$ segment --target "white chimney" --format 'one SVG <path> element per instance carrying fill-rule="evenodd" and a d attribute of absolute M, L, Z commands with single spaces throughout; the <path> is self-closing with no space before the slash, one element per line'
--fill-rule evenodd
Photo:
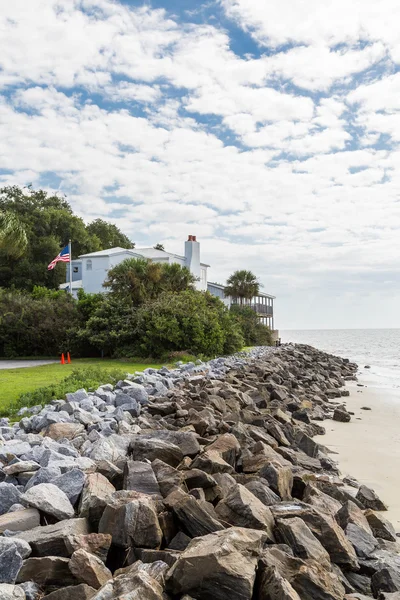
<path fill-rule="evenodd" d="M 195 276 L 197 280 L 195 284 L 196 289 L 201 289 L 201 283 L 200 278 L 201 274 L 200 265 L 200 243 L 196 241 L 196 236 L 190 235 L 189 234 L 188 239 L 185 243 L 185 265 L 191 272 Z"/>

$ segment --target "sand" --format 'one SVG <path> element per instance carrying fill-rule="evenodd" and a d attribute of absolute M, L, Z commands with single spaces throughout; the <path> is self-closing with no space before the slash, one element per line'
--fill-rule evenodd
<path fill-rule="evenodd" d="M 373 488 L 390 509 L 383 515 L 393 523 L 396 531 L 400 532 L 400 391 L 371 387 L 356 387 L 356 383 L 348 386 L 350 397 L 344 398 L 348 410 L 355 413 L 350 423 L 342 423 L 334 421 L 326 421 L 322 423 L 326 429 L 326 435 L 316 437 L 315 440 L 338 453 L 332 455 L 333 460 L 338 461 L 340 470 L 343 475 L 352 475 L 360 482 Z M 371 411 L 361 410 L 363 406 L 371 407 Z"/>

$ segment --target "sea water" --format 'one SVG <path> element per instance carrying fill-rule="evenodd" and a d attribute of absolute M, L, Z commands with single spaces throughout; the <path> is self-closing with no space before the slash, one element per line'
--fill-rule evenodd
<path fill-rule="evenodd" d="M 344 329 L 342 330 L 285 330 L 280 332 L 282 343 L 292 342 L 308 344 L 332 354 L 347 358 L 359 365 L 363 381 L 369 383 L 369 385 L 390 388 L 400 388 L 400 329 Z M 371 369 L 364 369 L 368 365 Z"/>

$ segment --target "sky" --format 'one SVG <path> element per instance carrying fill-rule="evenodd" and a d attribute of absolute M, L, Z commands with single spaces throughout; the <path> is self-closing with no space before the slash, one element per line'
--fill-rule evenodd
<path fill-rule="evenodd" d="M 396 0 L 211 0 L 155 0 L 145 3 L 132 0 L 15 0 L 0 3 L 0 185 L 28 184 L 65 194 L 75 211 L 87 221 L 100 217 L 116 223 L 139 247 L 163 243 L 167 250 L 182 254 L 185 239 L 192 233 L 201 243 L 202 260 L 211 265 L 208 279 L 223 283 L 235 269 L 250 269 L 260 278 L 264 291 L 277 296 L 275 325 L 281 329 L 312 328 L 400 327 L 400 168 L 400 3 Z"/>

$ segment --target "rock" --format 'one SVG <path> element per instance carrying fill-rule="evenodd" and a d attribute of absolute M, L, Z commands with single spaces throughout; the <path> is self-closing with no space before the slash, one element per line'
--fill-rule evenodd
<path fill-rule="evenodd" d="M 379 514 L 368 508 L 365 512 L 365 516 L 374 536 L 377 538 L 381 538 L 386 540 L 395 542 L 397 539 L 395 530 L 393 526 L 389 521 Z"/>
<path fill-rule="evenodd" d="M 40 600 L 42 597 L 42 592 L 39 586 L 34 582 L 25 582 L 20 584 L 19 583 L 18 587 L 23 590 L 25 594 L 26 600 Z"/>
<path fill-rule="evenodd" d="M 378 542 L 371 534 L 366 531 L 361 527 L 353 523 L 349 523 L 345 530 L 346 536 L 352 544 L 356 552 L 357 556 L 363 559 L 369 559 L 378 546 Z"/>
<path fill-rule="evenodd" d="M 386 511 L 387 507 L 379 498 L 375 492 L 375 491 L 362 484 L 357 492 L 356 499 L 364 506 L 362 507 L 378 511 Z"/>
<path fill-rule="evenodd" d="M 274 566 L 269 567 L 264 567 L 259 576 L 257 600 L 301 600 L 300 596 L 287 580 L 280 575 L 277 568 Z"/>
<path fill-rule="evenodd" d="M 245 487 L 253 494 L 266 506 L 270 506 L 276 504 L 280 501 L 280 497 L 271 490 L 268 485 L 267 482 L 261 479 L 257 479 L 245 484 Z"/>
<path fill-rule="evenodd" d="M 83 549 L 79 549 L 73 553 L 69 563 L 69 568 L 71 572 L 78 580 L 93 588 L 98 589 L 110 579 L 112 578 L 112 574 L 109 570 L 99 558 Z"/>
<path fill-rule="evenodd" d="M 22 558 L 26 558 L 30 555 L 32 551 L 30 545 L 24 540 L 18 537 L 0 537 L 0 554 L 11 547 L 15 547 Z"/>
<path fill-rule="evenodd" d="M 42 586 L 48 586 L 52 585 L 59 586 L 64 586 L 73 585 L 76 580 L 68 569 L 69 559 L 65 558 L 50 556 L 39 558 L 29 558 L 24 561 L 21 569 L 18 575 L 17 582 L 33 581 Z"/>
<path fill-rule="evenodd" d="M 286 466 L 282 466 L 275 462 L 271 461 L 261 469 L 259 473 L 261 477 L 266 479 L 269 485 L 274 492 L 279 495 L 282 500 L 290 500 L 293 484 L 293 474 L 291 468 Z"/>
<path fill-rule="evenodd" d="M 233 467 L 235 466 L 237 458 L 240 452 L 240 445 L 238 441 L 234 435 L 227 433 L 219 436 L 217 440 L 207 447 L 207 452 L 214 452 L 220 455 L 222 459 Z"/>
<path fill-rule="evenodd" d="M 183 458 L 183 454 L 180 448 L 176 444 L 153 437 L 134 436 L 130 444 L 130 450 L 132 457 L 135 461 L 141 461 L 146 460 L 153 461 L 158 459 L 174 467 L 178 465 Z"/>
<path fill-rule="evenodd" d="M 372 531 L 368 522 L 361 509 L 360 509 L 351 501 L 347 501 L 340 509 L 336 514 L 335 518 L 341 527 L 342 527 L 345 531 L 349 523 L 354 524 L 361 528 L 370 535 L 372 535 Z"/>
<path fill-rule="evenodd" d="M 85 481 L 86 477 L 84 473 L 79 469 L 73 469 L 56 478 L 51 482 L 55 485 L 65 493 L 72 505 L 76 504 L 81 494 Z"/>
<path fill-rule="evenodd" d="M 162 496 L 165 497 L 169 495 L 175 488 L 180 486 L 183 480 L 183 473 L 177 470 L 169 465 L 158 459 L 155 459 L 151 465 L 156 477 Z"/>
<path fill-rule="evenodd" d="M 380 593 L 387 592 L 400 592 L 400 571 L 385 567 L 378 571 L 374 573 L 371 579 L 371 587 L 374 597 L 378 597 Z"/>
<path fill-rule="evenodd" d="M 3 468 L 4 473 L 9 476 L 16 475 L 23 473 L 28 473 L 36 471 L 40 468 L 39 464 L 33 461 L 24 461 L 20 461 L 12 464 Z"/>
<path fill-rule="evenodd" d="M 20 503 L 21 499 L 21 493 L 14 485 L 4 482 L 0 482 L 0 515 L 2 515 L 8 511 L 10 507 L 14 504 Z"/>
<path fill-rule="evenodd" d="M 12 544 L 7 547 L 0 550 L 0 583 L 14 584 L 16 580 L 23 563 L 23 559 L 18 551 L 17 545 Z"/>
<path fill-rule="evenodd" d="M 158 521 L 156 507 L 152 497 L 132 491 L 117 491 L 108 500 L 99 524 L 99 533 L 107 533 L 112 535 L 112 540 L 115 545 L 124 548 L 131 546 L 145 548 L 159 548 L 162 540 L 162 531 Z"/>
<path fill-rule="evenodd" d="M 84 535 L 68 535 L 65 539 L 65 545 L 69 556 L 72 555 L 76 550 L 83 549 L 99 558 L 104 562 L 106 561 L 109 549 L 112 541 L 112 536 L 109 534 L 92 533 Z"/>
<path fill-rule="evenodd" d="M 25 487 L 25 492 L 32 487 L 41 483 L 52 483 L 55 479 L 61 475 L 61 471 L 59 467 L 50 465 L 49 467 L 42 467 L 34 473 L 34 474 L 29 480 Z"/>
<path fill-rule="evenodd" d="M 279 540 L 291 547 L 295 555 L 303 559 L 313 558 L 321 564 L 330 565 L 330 558 L 329 554 L 307 526 L 302 519 L 295 517 L 293 518 L 277 520 L 277 535 Z"/>
<path fill-rule="evenodd" d="M 200 446 L 196 434 L 189 431 L 178 431 L 160 430 L 148 436 L 141 434 L 142 439 L 149 437 L 149 439 L 156 437 L 160 440 L 173 444 L 179 447 L 183 455 L 184 456 L 195 457 L 200 451 Z"/>
<path fill-rule="evenodd" d="M 60 520 L 70 518 L 74 516 L 74 509 L 66 494 L 53 484 L 49 483 L 43 483 L 31 488 L 21 496 L 21 502 L 35 508 Z"/>
<path fill-rule="evenodd" d="M 144 565 L 141 561 L 137 561 L 130 567 L 116 572 L 116 576 L 112 581 L 107 583 L 94 600 L 122 600 L 126 598 L 128 600 L 163 600 L 167 598 L 163 595 L 164 579 L 164 574 L 158 567 L 157 562 L 152 565 Z"/>
<path fill-rule="evenodd" d="M 186 532 L 192 537 L 202 536 L 210 533 L 224 529 L 224 525 L 219 521 L 217 515 L 210 514 L 211 507 L 205 502 L 197 501 L 193 496 L 186 494 L 181 490 L 177 490 L 177 492 L 173 492 L 164 500 L 167 507 L 173 510 L 174 514 Z"/>
<path fill-rule="evenodd" d="M 222 501 L 217 504 L 216 512 L 222 521 L 238 527 L 245 527 L 253 529 L 259 529 L 266 532 L 268 541 L 274 541 L 273 526 L 274 528 L 274 519 L 270 510 L 255 496 L 246 488 L 243 485 L 237 484 L 230 491 Z"/>
<path fill-rule="evenodd" d="M 194 539 L 167 574 L 167 586 L 173 593 L 182 595 L 186 593 L 193 596 L 198 600 L 227 600 L 251 600 L 258 558 L 261 552 L 262 547 L 267 535 L 261 531 L 234 527 L 227 530 L 214 533 Z"/>
<path fill-rule="evenodd" d="M 72 440 L 72 439 L 77 436 L 86 430 L 83 425 L 79 423 L 63 423 L 54 423 L 50 424 L 46 430 L 45 435 L 55 440 L 66 439 Z"/>
<path fill-rule="evenodd" d="M 19 534 L 18 538 L 29 544 L 36 556 L 43 557 L 48 555 L 53 556 L 69 557 L 72 553 L 69 543 L 69 536 L 78 536 L 88 534 L 88 523 L 86 519 L 78 518 L 58 522 L 54 524 L 45 526 L 40 526 Z"/>
<path fill-rule="evenodd" d="M 82 493 L 79 508 L 79 516 L 88 518 L 92 523 L 98 523 L 103 513 L 105 507 L 108 501 L 112 496 L 115 491 L 115 487 L 102 475 L 99 473 L 88 474 Z"/>
<path fill-rule="evenodd" d="M 0 532 L 7 530 L 17 532 L 30 530 L 40 525 L 40 512 L 36 509 L 23 509 L 0 516 Z"/>
<path fill-rule="evenodd" d="M 85 584 L 80 584 L 78 585 L 70 586 L 62 588 L 44 596 L 42 600 L 91 600 L 96 593 L 96 590 Z"/>
<path fill-rule="evenodd" d="M 26 600 L 26 597 L 24 591 L 16 585 L 0 583 L 0 596 L 1 600 Z"/>
<path fill-rule="evenodd" d="M 351 419 L 351 415 L 343 408 L 339 408 L 339 407 L 334 410 L 333 416 L 333 420 L 341 422 L 349 422 Z"/>
<path fill-rule="evenodd" d="M 222 458 L 220 452 L 209 450 L 207 450 L 195 458 L 192 463 L 190 467 L 198 469 L 210 474 L 223 473 L 231 473 L 235 471 L 232 466 Z"/>
<path fill-rule="evenodd" d="M 125 490 L 131 490 L 150 495 L 160 495 L 160 489 L 155 475 L 152 466 L 148 463 L 137 461 L 128 461 L 125 466 L 123 486 Z"/>

